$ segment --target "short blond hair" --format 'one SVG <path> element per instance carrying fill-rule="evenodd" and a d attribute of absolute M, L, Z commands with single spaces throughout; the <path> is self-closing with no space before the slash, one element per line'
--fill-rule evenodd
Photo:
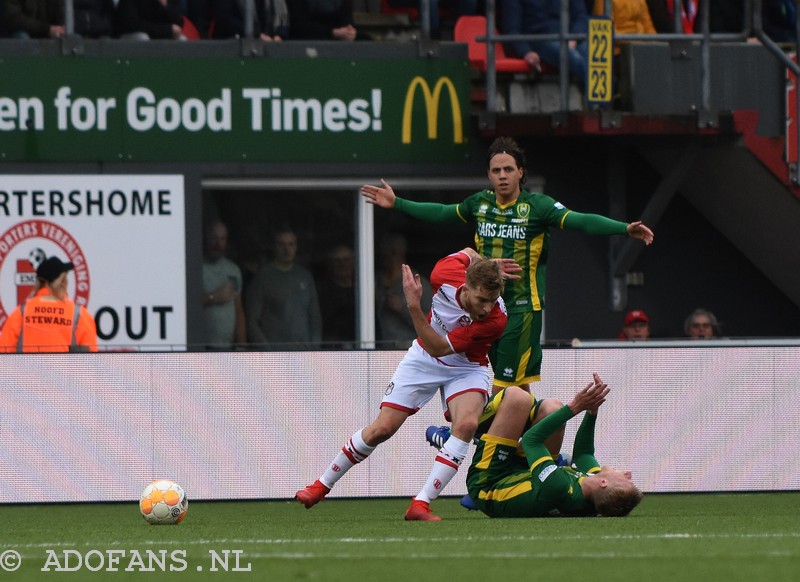
<path fill-rule="evenodd" d="M 478 257 L 473 259 L 466 272 L 466 282 L 469 287 L 473 289 L 481 288 L 485 291 L 490 292 L 494 292 L 498 291 L 502 294 L 504 287 L 504 279 L 498 262 L 493 260 L 482 257 Z"/>
<path fill-rule="evenodd" d="M 620 517 L 628 515 L 641 501 L 643 497 L 642 493 L 632 482 L 625 486 L 612 486 L 597 490 L 593 496 L 593 500 L 595 508 L 600 515 L 611 517 Z"/>

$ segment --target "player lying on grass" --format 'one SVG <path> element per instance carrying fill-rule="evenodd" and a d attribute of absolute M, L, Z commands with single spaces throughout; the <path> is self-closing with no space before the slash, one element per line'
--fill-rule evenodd
<path fill-rule="evenodd" d="M 537 401 L 531 393 L 528 399 L 527 406 L 529 410 L 529 415 L 523 427 L 519 432 L 520 434 L 524 432 L 534 424 L 549 414 L 563 407 L 563 403 L 559 400 L 552 398 Z M 503 398 L 506 394 L 506 388 L 493 394 L 480 417 L 478 426 L 473 441 L 475 442 L 488 431 L 498 411 Z M 559 454 L 563 441 L 565 430 L 563 426 L 555 432 L 544 443 L 557 460 L 557 465 L 567 465 L 571 463 L 570 457 Z M 428 426 L 426 433 L 426 441 L 439 450 L 451 436 L 450 426 Z M 477 506 L 468 494 L 461 499 L 461 505 L 469 510 L 478 510 Z M 508 394 L 515 394 L 521 388 L 527 392 L 524 387 L 514 387 Z"/>
<path fill-rule="evenodd" d="M 377 418 L 368 426 L 354 433 L 319 479 L 296 493 L 296 499 L 308 508 L 319 502 L 348 470 L 368 457 L 378 445 L 393 436 L 409 416 L 415 413 L 441 389 L 446 408 L 445 415 L 452 423 L 452 436 L 439 451 L 427 481 L 404 515 L 406 520 L 440 521 L 439 517 L 432 513 L 429 506 L 456 473 L 466 454 L 488 396 L 490 381 L 488 373 L 488 351 L 493 342 L 502 335 L 507 318 L 501 295 L 505 278 L 514 278 L 521 269 L 512 259 L 483 259 L 475 250 L 467 248 L 442 259 L 435 266 L 430 277 L 434 295 L 430 314 L 426 317 L 421 308 L 422 284 L 407 265 L 403 265 L 403 292 L 418 336 L 397 368 L 385 393 Z"/>
<path fill-rule="evenodd" d="M 577 393 L 570 403 L 547 415 L 522 433 L 531 416 L 532 399 L 530 394 L 517 387 L 507 388 L 489 429 L 480 439 L 467 476 L 468 493 L 480 510 L 491 517 L 590 516 L 598 514 L 606 516 L 625 516 L 641 501 L 642 493 L 632 482 L 630 473 L 600 466 L 594 455 L 594 432 L 598 409 L 610 391 L 595 372 L 592 382 Z M 576 434 L 572 457 L 574 468 L 557 466 L 553 459 L 560 447 L 559 432 L 563 439 L 564 423 L 582 411 L 587 411 Z M 520 445 L 524 456 L 518 454 Z"/>

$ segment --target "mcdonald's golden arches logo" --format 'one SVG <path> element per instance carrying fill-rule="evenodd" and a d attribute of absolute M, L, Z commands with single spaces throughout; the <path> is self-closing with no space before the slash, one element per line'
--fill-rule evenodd
<path fill-rule="evenodd" d="M 402 144 L 411 144 L 412 122 L 414 99 L 418 87 L 422 91 L 427 121 L 427 136 L 430 141 L 438 138 L 438 115 L 443 88 L 447 88 L 451 106 L 453 129 L 453 144 L 463 144 L 463 121 L 457 92 L 453 83 L 449 77 L 442 76 L 436 81 L 432 92 L 427 81 L 422 76 L 415 76 L 410 83 L 406 93 L 403 111 L 402 126 Z"/>

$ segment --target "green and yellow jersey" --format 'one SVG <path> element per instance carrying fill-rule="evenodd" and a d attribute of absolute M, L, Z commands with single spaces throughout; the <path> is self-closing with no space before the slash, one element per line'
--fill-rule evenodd
<path fill-rule="evenodd" d="M 584 495 L 580 483 L 601 469 L 593 454 L 594 427 L 596 417 L 587 414 L 578 430 L 573 451 L 575 467 L 558 467 L 544 444 L 545 439 L 572 417 L 572 411 L 566 406 L 551 414 L 526 431 L 521 442 L 526 457 L 519 457 L 517 442 L 487 434 L 481 437 L 467 475 L 467 484 L 470 495 L 480 510 L 492 517 L 582 516 L 597 514 L 594 508 Z"/>
<path fill-rule="evenodd" d="M 506 281 L 504 297 L 509 312 L 540 311 L 543 307 L 547 262 L 550 241 L 549 228 L 563 228 L 564 217 L 571 211 L 545 194 L 536 194 L 523 190 L 516 200 L 505 205 L 499 204 L 493 191 L 484 189 L 458 204 L 457 211 L 461 220 L 475 222 L 475 238 L 476 250 L 483 256 L 494 258 L 512 258 L 520 265 L 527 267 L 523 277 L 517 280 Z"/>
<path fill-rule="evenodd" d="M 574 212 L 548 195 L 521 190 L 518 199 L 504 205 L 498 203 L 495 192 L 487 189 L 474 194 L 458 204 L 445 205 L 436 203 L 415 202 L 396 197 L 395 207 L 405 213 L 420 219 L 436 223 L 475 222 L 475 248 L 481 255 L 492 258 L 513 258 L 526 271 L 520 280 L 507 280 L 503 296 L 509 314 L 543 310 L 544 304 L 546 270 L 550 240 L 549 232 L 551 228 L 580 230 L 588 234 L 606 235 L 627 234 L 627 223 L 616 221 L 600 215 Z"/>

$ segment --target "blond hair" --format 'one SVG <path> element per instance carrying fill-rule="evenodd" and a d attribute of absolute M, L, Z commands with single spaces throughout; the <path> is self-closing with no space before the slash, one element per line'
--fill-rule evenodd
<path fill-rule="evenodd" d="M 593 496 L 593 501 L 595 508 L 600 515 L 611 517 L 620 517 L 628 515 L 641 501 L 643 497 L 642 492 L 632 483 L 625 486 L 616 485 L 602 489 L 598 489 Z"/>
<path fill-rule="evenodd" d="M 473 259 L 466 272 L 466 282 L 469 287 L 473 289 L 481 288 L 489 293 L 498 291 L 502 294 L 504 287 L 504 281 L 500 267 L 496 261 L 481 257 Z"/>

